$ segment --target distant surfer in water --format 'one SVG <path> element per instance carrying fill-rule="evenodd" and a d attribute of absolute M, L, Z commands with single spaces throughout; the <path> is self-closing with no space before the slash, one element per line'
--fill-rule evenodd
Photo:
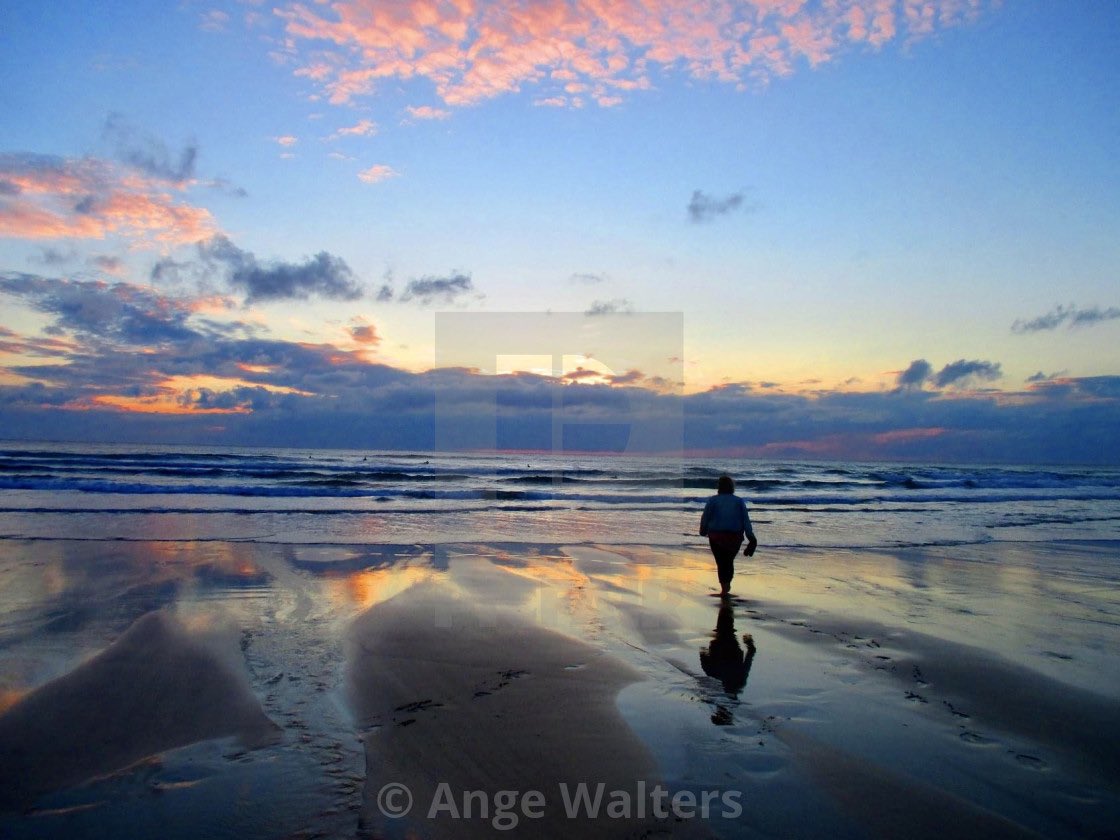
<path fill-rule="evenodd" d="M 744 500 L 734 494 L 734 482 L 730 476 L 724 475 L 719 478 L 717 486 L 718 493 L 707 500 L 701 519 L 699 534 L 708 537 L 711 550 L 716 561 L 718 577 L 721 587 L 720 596 L 729 595 L 731 581 L 734 574 L 734 560 L 746 534 L 748 543 L 743 556 L 752 556 L 758 544 Z"/>

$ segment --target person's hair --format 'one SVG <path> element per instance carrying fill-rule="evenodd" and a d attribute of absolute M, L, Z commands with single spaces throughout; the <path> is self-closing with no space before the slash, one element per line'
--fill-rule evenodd
<path fill-rule="evenodd" d="M 727 475 L 722 475 L 718 480 L 717 489 L 719 494 L 727 494 L 734 493 L 735 487 L 733 479 Z"/>

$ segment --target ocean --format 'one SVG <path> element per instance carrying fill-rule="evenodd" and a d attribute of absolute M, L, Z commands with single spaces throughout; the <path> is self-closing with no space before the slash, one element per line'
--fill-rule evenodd
<path fill-rule="evenodd" d="M 479 454 L 24 443 L 0 443 L 0 540 L 43 539 L 233 541 L 290 544 L 426 544 L 484 542 L 680 545 L 695 542 L 700 509 L 723 471 L 733 476 L 749 507 L 762 546 L 778 547 L 886 548 L 976 544 L 995 541 L 1120 540 L 1120 469 L 1072 466 L 947 465 L 655 458 L 533 454 Z"/>

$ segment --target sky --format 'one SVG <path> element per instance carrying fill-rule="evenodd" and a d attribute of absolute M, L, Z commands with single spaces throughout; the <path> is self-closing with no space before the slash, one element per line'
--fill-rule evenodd
<path fill-rule="evenodd" d="M 244 1 L 99 4 L 10 0 L 0 17 L 0 439 L 428 449 L 447 443 L 516 450 L 658 451 L 768 458 L 1120 463 L 1120 49 L 1120 5 L 971 0 L 426 0 Z M 445 437 L 453 425 L 479 433 Z"/>

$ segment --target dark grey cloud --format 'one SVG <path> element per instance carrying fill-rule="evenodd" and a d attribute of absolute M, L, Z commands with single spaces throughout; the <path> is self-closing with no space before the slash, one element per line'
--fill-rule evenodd
<path fill-rule="evenodd" d="M 729 395 L 736 396 L 741 396 L 751 393 L 754 389 L 750 383 L 742 382 L 733 382 L 710 387 L 705 393 L 713 397 L 720 397 Z"/>
<path fill-rule="evenodd" d="M 578 284 L 591 285 L 600 284 L 606 280 L 606 275 L 594 273 L 574 273 L 569 276 L 569 282 Z"/>
<path fill-rule="evenodd" d="M 1029 385 L 1029 393 L 1044 398 L 1050 406 L 1059 406 L 1064 403 L 1077 400 L 1090 403 L 1082 407 L 1087 408 L 1096 403 L 1106 404 L 1120 401 L 1120 376 L 1112 375 L 1090 377 L 1058 377 L 1034 382 Z"/>
<path fill-rule="evenodd" d="M 417 375 L 368 362 L 358 354 L 326 344 L 320 346 L 258 338 L 245 325 L 225 324 L 219 329 L 206 319 L 194 317 L 197 300 L 171 298 L 123 283 L 85 282 L 8 273 L 0 275 L 0 292 L 19 297 L 27 305 L 56 316 L 47 333 L 67 334 L 65 339 L 25 337 L 5 328 L 1 337 L 14 353 L 51 357 L 47 363 L 9 366 L 8 371 L 36 380 L 38 386 L 0 387 L 0 419 L 6 433 L 77 439 L 98 439 L 169 440 L 187 433 L 194 421 L 188 416 L 164 418 L 99 410 L 99 397 L 164 397 L 167 378 L 204 375 L 238 382 L 232 388 L 191 388 L 178 397 L 183 408 L 236 409 L 250 418 L 239 426 L 247 440 L 315 438 L 317 445 L 337 445 L 339 441 L 322 437 L 342 418 L 358 427 L 367 411 L 382 412 L 411 429 L 418 424 L 403 418 L 402 412 L 425 410 L 431 426 L 432 397 L 421 388 L 403 389 L 404 383 L 417 382 Z M 83 406 L 85 420 L 76 424 L 51 410 L 61 406 Z M 382 430 L 386 427 L 374 417 L 369 428 Z"/>
<path fill-rule="evenodd" d="M 51 246 L 47 246 L 42 249 L 39 255 L 30 259 L 30 261 L 49 266 L 59 266 L 76 260 L 78 256 L 77 252 L 73 247 L 65 250 Z"/>
<path fill-rule="evenodd" d="M 1106 321 L 1120 319 L 1120 308 L 1114 307 L 1110 307 L 1105 310 L 1095 306 L 1088 309 L 1076 310 L 1071 317 L 1070 322 L 1070 327 L 1089 326 Z"/>
<path fill-rule="evenodd" d="M 911 362 L 905 370 L 899 373 L 897 380 L 898 387 L 905 389 L 920 388 L 930 377 L 933 371 L 932 367 L 926 359 L 918 359 Z"/>
<path fill-rule="evenodd" d="M 65 406 L 81 395 L 81 390 L 59 387 L 53 387 L 37 381 L 13 387 L 0 387 L 0 408 L 9 408 L 14 407 L 39 409 Z"/>
<path fill-rule="evenodd" d="M 470 274 L 454 272 L 445 277 L 427 276 L 409 281 L 399 299 L 402 302 L 416 301 L 425 306 L 435 303 L 451 303 L 475 290 Z"/>
<path fill-rule="evenodd" d="M 74 204 L 73 211 L 81 215 L 89 215 L 94 213 L 97 209 L 97 196 L 90 194 L 83 197 Z"/>
<path fill-rule="evenodd" d="M 186 392 L 178 401 L 181 406 L 203 409 L 243 409 L 253 411 L 267 411 L 281 407 L 289 395 L 279 393 L 260 386 L 238 386 L 227 391 L 218 391 L 208 388 L 193 389 Z"/>
<path fill-rule="evenodd" d="M 215 267 L 223 272 L 230 286 L 246 293 L 246 303 L 274 300 L 306 299 L 315 296 L 338 300 L 354 300 L 362 296 L 363 291 L 346 262 L 341 258 L 325 252 L 320 252 L 301 263 L 277 261 L 260 262 L 253 253 L 238 247 L 226 236 L 220 234 L 198 245 L 200 257 L 208 267 Z M 157 279 L 183 267 L 170 261 L 162 261 L 153 270 L 153 279 Z"/>
<path fill-rule="evenodd" d="M 719 216 L 723 216 L 740 209 L 744 205 L 745 197 L 743 193 L 739 192 L 721 197 L 717 197 L 709 195 L 700 190 L 695 190 L 692 195 L 687 207 L 689 220 L 694 223 L 702 223 L 711 221 Z"/>
<path fill-rule="evenodd" d="M 606 376 L 608 380 L 612 385 L 618 386 L 623 385 L 636 385 L 646 379 L 645 375 L 638 369 L 629 369 L 625 373 Z"/>
<path fill-rule="evenodd" d="M 629 314 L 633 312 L 632 305 L 629 300 L 621 298 L 603 301 L 599 300 L 594 301 L 586 311 L 585 314 L 591 316 L 615 314 Z"/>
<path fill-rule="evenodd" d="M 115 272 L 122 266 L 122 260 L 118 257 L 106 255 L 96 255 L 88 258 L 88 262 L 100 269 L 107 272 Z"/>
<path fill-rule="evenodd" d="M 961 359 L 944 366 L 933 379 L 934 385 L 939 388 L 962 384 L 971 379 L 990 381 L 1000 378 L 1002 374 L 1000 363 L 978 360 L 967 360 Z"/>
<path fill-rule="evenodd" d="M 89 343 L 58 363 L 11 369 L 34 377 L 41 384 L 0 387 L 0 423 L 9 437 L 267 445 L 369 447 L 420 450 L 435 446 L 434 414 L 437 402 L 456 406 L 456 424 L 476 429 L 498 422 L 500 448 L 550 447 L 554 405 L 615 430 L 633 421 L 652 422 L 683 412 L 685 449 L 766 457 L 814 457 L 1005 461 L 1062 460 L 1120 464 L 1120 375 L 1037 382 L 1010 401 L 1001 394 L 968 394 L 946 401 L 930 390 L 785 394 L 736 382 L 686 397 L 637 386 L 637 374 L 629 371 L 615 377 L 625 388 L 538 376 L 484 376 L 458 368 L 415 373 L 366 362 L 360 355 L 332 346 L 211 334 L 205 340 L 167 343 L 138 354 L 133 347 Z M 99 410 L 97 397 L 107 395 L 151 396 L 168 377 L 200 375 L 233 380 L 228 388 L 212 385 L 189 389 L 180 396 L 182 408 L 237 410 L 228 415 L 162 416 Z M 589 424 L 579 445 L 591 449 L 610 447 Z M 86 412 L 68 411 L 67 405 L 84 405 Z M 217 439 L 214 424 L 225 428 Z"/>
<path fill-rule="evenodd" d="M 1012 332 L 1022 334 L 1053 330 L 1064 324 L 1070 328 L 1092 326 L 1107 321 L 1120 319 L 1120 308 L 1114 307 L 1103 308 L 1096 306 L 1080 309 L 1073 305 L 1066 306 L 1058 304 L 1049 312 L 1029 320 L 1016 319 L 1011 328 Z"/>
<path fill-rule="evenodd" d="M 115 156 L 123 162 L 153 177 L 177 184 L 190 180 L 194 177 L 198 153 L 197 143 L 190 143 L 177 153 L 172 153 L 162 140 L 129 123 L 122 114 L 114 113 L 108 116 L 103 128 L 103 136 L 114 148 Z"/>
<path fill-rule="evenodd" d="M 920 391 L 927 383 L 938 389 L 953 386 L 962 386 L 972 379 L 990 381 L 1002 377 L 1001 364 L 987 361 L 961 359 L 945 365 L 941 370 L 935 373 L 932 365 L 925 359 L 912 360 L 909 366 L 898 374 L 896 382 L 898 391 Z"/>
<path fill-rule="evenodd" d="M 150 272 L 150 278 L 153 282 L 160 283 L 176 282 L 180 281 L 188 274 L 197 274 L 200 281 L 206 274 L 205 267 L 193 262 L 183 261 L 178 261 L 170 257 L 165 257 L 156 261 Z"/>
<path fill-rule="evenodd" d="M 1120 400 L 1120 376 L 1112 375 L 1103 375 L 1090 377 L 1079 377 L 1074 380 L 1079 391 L 1095 398 L 1109 400 Z"/>
<path fill-rule="evenodd" d="M 244 198 L 248 196 L 247 190 L 233 183 L 225 178 L 220 177 L 211 179 L 203 184 L 207 187 L 229 196 L 237 198 Z"/>
<path fill-rule="evenodd" d="M 21 298 L 36 310 L 55 316 L 55 321 L 47 329 L 48 334 L 78 333 L 95 341 L 112 341 L 134 345 L 144 345 L 188 341 L 200 338 L 200 334 L 186 324 L 191 312 L 189 301 L 172 298 L 129 284 L 73 280 L 10 272 L 0 272 L 0 291 Z"/>
<path fill-rule="evenodd" d="M 247 338 L 255 338 L 262 334 L 268 332 L 268 328 L 260 324 L 237 320 L 233 321 L 220 321 L 200 316 L 196 320 L 200 330 L 210 336 L 220 336 L 226 338 L 242 337 Z"/>
<path fill-rule="evenodd" d="M 579 366 L 574 371 L 570 371 L 564 374 L 563 378 L 570 381 L 579 381 L 585 379 L 598 379 L 603 375 L 597 371 Z"/>
<path fill-rule="evenodd" d="M 376 293 L 376 300 L 380 302 L 389 302 L 393 300 L 394 296 L 394 291 L 392 286 L 388 283 L 383 283 Z"/>
<path fill-rule="evenodd" d="M 462 369 L 438 369 L 418 374 L 365 360 L 361 351 L 258 337 L 242 324 L 217 325 L 197 316 L 198 302 L 123 283 L 84 281 L 11 273 L 0 274 L 0 290 L 53 317 L 50 334 L 26 337 L 0 326 L 0 342 L 15 353 L 37 357 L 7 368 L 35 382 L 0 387 L 0 429 L 16 438 L 297 446 L 334 446 L 420 450 L 434 447 L 436 402 L 455 406 L 457 426 L 480 429 L 497 422 L 499 449 L 551 447 L 554 406 L 590 422 L 573 439 L 584 449 L 617 449 L 618 430 L 637 420 L 648 424 L 684 417 L 684 445 L 688 450 L 753 456 L 1005 461 L 1056 460 L 1120 464 L 1120 376 L 1035 378 L 1021 393 L 962 393 L 958 399 L 938 399 L 938 392 L 918 387 L 871 393 L 819 390 L 812 395 L 780 393 L 762 383 L 729 383 L 699 394 L 659 393 L 656 378 L 631 369 L 610 378 L 614 385 L 591 384 L 596 377 L 486 376 Z M 210 379 L 177 395 L 181 409 L 226 410 L 231 414 L 160 415 L 110 411 L 103 398 L 165 398 L 169 378 L 204 376 Z M 1000 375 L 996 362 L 961 359 L 935 373 L 924 359 L 911 363 L 909 381 L 943 387 Z"/>
<path fill-rule="evenodd" d="M 200 334 L 181 341 L 146 345 L 142 354 L 131 344 L 89 340 L 64 344 L 50 354 L 56 362 L 10 367 L 11 372 L 46 382 L 68 394 L 64 403 L 80 395 L 90 400 L 103 396 L 141 396 L 153 394 L 167 378 L 204 376 L 237 381 L 232 396 L 223 397 L 230 389 L 204 394 L 202 389 L 191 389 L 182 396 L 182 405 L 222 408 L 219 400 L 235 400 L 240 407 L 248 392 L 236 391 L 236 387 L 262 388 L 274 396 L 266 403 L 261 393 L 253 391 L 255 408 L 301 406 L 306 410 L 341 410 L 345 407 L 357 412 L 370 407 L 369 396 L 396 382 L 412 381 L 415 375 L 383 365 L 370 364 L 357 354 L 328 344 L 311 345 L 254 337 L 244 337 L 245 333 L 206 331 L 200 326 Z"/>
<path fill-rule="evenodd" d="M 1055 329 L 1069 318 L 1071 309 L 1058 304 L 1051 312 L 1029 320 L 1018 319 L 1010 326 L 1013 333 L 1028 333 Z"/>
<path fill-rule="evenodd" d="M 1028 377 L 1025 381 L 1028 383 L 1044 382 L 1058 379 L 1067 375 L 1068 371 L 1061 371 L 1049 374 L 1047 374 L 1040 370 Z"/>

